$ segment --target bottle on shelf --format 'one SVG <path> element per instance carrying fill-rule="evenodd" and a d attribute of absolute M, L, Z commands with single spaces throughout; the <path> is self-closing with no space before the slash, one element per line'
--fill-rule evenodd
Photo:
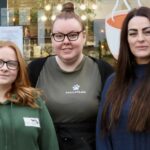
<path fill-rule="evenodd" d="M 38 46 L 36 40 L 34 40 L 33 43 L 33 51 L 34 55 L 33 53 L 34 57 L 41 57 L 41 46 L 39 44 Z"/>

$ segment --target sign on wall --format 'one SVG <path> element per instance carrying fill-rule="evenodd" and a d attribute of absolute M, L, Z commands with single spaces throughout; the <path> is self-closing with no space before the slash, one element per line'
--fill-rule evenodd
<path fill-rule="evenodd" d="M 10 41 L 14 42 L 19 48 L 22 54 L 23 54 L 23 27 L 21 26 L 0 26 L 0 40 L 5 41 L 7 40 Z"/>

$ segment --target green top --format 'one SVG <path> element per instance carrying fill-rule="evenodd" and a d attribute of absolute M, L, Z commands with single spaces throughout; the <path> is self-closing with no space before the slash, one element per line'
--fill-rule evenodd
<path fill-rule="evenodd" d="M 0 150 L 59 150 L 55 131 L 52 120 L 45 105 L 43 101 L 39 98 L 37 102 L 40 108 L 32 108 L 28 106 L 17 105 L 9 101 L 4 102 L 6 103 L 0 104 Z"/>

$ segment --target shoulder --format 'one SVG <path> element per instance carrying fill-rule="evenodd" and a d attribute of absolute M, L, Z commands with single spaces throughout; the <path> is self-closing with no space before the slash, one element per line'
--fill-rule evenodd
<path fill-rule="evenodd" d="M 52 56 L 46 56 L 48 57 L 40 58 L 39 58 L 35 60 L 28 64 L 28 73 L 30 81 L 32 86 L 35 87 L 40 73 L 43 67 L 43 66 L 48 58 Z"/>
<path fill-rule="evenodd" d="M 107 78 L 114 72 L 114 68 L 108 63 L 104 60 L 100 59 L 95 59 L 97 58 L 88 57 L 90 58 L 96 63 L 97 63 L 99 71 L 101 76 L 102 82 L 102 88 Z"/>
<path fill-rule="evenodd" d="M 95 58 L 89 56 L 88 59 L 89 59 L 98 65 L 98 69 L 99 69 L 101 75 L 104 76 L 108 77 L 110 74 L 114 72 L 114 68 L 108 63 L 104 60 L 103 59 L 99 59 Z"/>
<path fill-rule="evenodd" d="M 30 62 L 28 66 L 31 67 L 36 67 L 37 65 L 37 68 L 39 64 L 40 65 L 44 63 L 46 61 L 49 56 L 48 57 L 40 58 L 36 59 L 32 61 L 31 60 L 31 64 Z"/>
<path fill-rule="evenodd" d="M 51 60 L 49 59 L 54 58 L 54 55 L 49 55 L 49 56 L 41 58 L 36 59 L 32 61 L 28 64 L 28 69 L 29 71 L 33 69 L 33 70 L 37 71 L 35 70 L 41 70 L 41 69 L 45 63 L 46 62 L 48 61 L 46 60 Z"/>
<path fill-rule="evenodd" d="M 113 81 L 115 77 L 115 73 L 112 73 L 107 79 L 104 86 L 102 93 L 102 98 L 104 94 L 105 95 L 110 87 L 112 83 L 112 81 Z"/>
<path fill-rule="evenodd" d="M 104 69 L 108 69 L 112 71 L 113 73 L 113 69 L 114 70 L 112 66 L 104 60 L 103 59 L 99 59 L 91 57 L 88 58 L 90 58 L 96 63 L 98 63 L 96 64 L 100 67 L 103 67 Z"/>
<path fill-rule="evenodd" d="M 39 96 L 36 100 L 36 102 L 40 109 L 43 109 L 45 106 L 46 105 L 44 100 Z"/>
<path fill-rule="evenodd" d="M 105 85 L 106 86 L 107 84 L 107 86 L 111 84 L 114 79 L 116 74 L 114 73 L 112 73 L 107 79 Z"/>

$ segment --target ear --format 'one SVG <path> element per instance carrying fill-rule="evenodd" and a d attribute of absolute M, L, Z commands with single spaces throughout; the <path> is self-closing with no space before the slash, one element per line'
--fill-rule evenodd
<path fill-rule="evenodd" d="M 51 36 L 51 44 L 53 48 L 54 46 L 54 42 L 55 42 L 53 38 Z"/>
<path fill-rule="evenodd" d="M 83 31 L 83 32 L 84 44 L 86 41 L 86 31 Z"/>
<path fill-rule="evenodd" d="M 86 38 L 86 31 L 83 31 L 83 37 Z"/>

